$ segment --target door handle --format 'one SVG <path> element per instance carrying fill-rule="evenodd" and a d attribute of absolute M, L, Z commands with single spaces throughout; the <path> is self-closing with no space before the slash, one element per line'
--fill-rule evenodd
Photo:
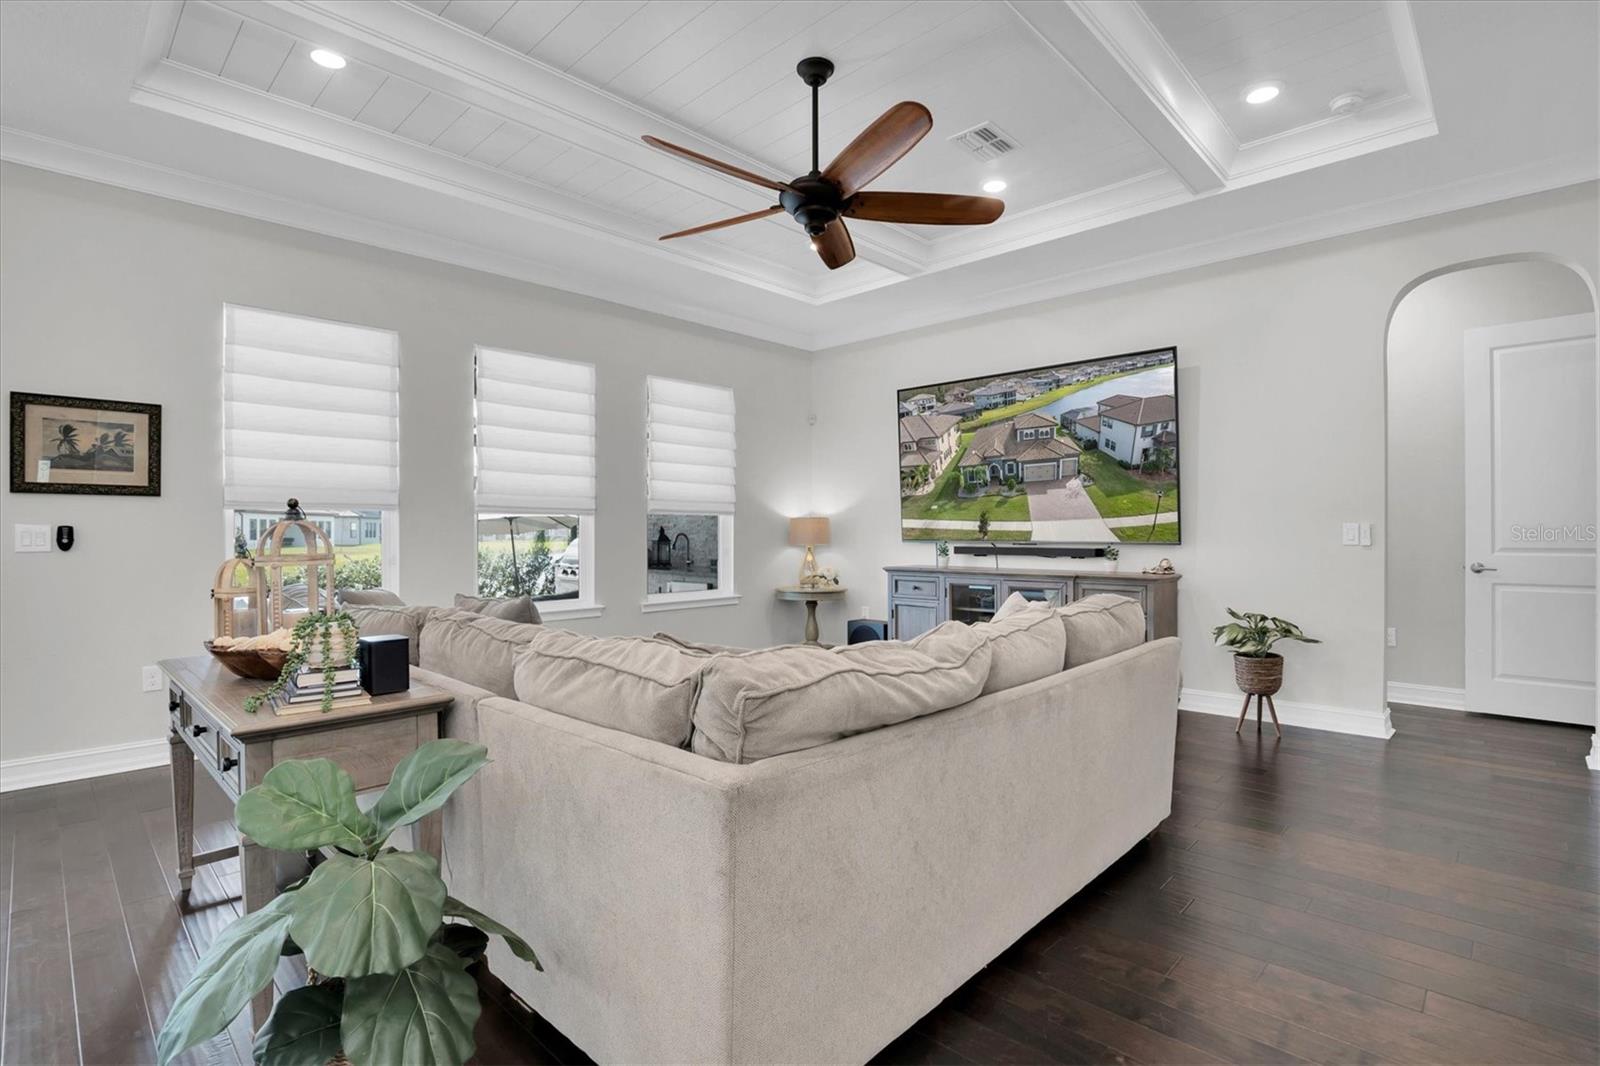
<path fill-rule="evenodd" d="M 1475 574 L 1480 574 L 1486 572 L 1495 572 L 1499 568 L 1492 567 L 1488 567 L 1479 562 L 1474 562 L 1469 566 L 1469 570 Z"/>

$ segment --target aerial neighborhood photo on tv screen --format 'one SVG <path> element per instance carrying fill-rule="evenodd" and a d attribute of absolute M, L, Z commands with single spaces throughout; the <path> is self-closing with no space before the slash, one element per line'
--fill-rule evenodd
<path fill-rule="evenodd" d="M 1006 541 L 1069 545 L 1118 543 L 1179 544 L 1179 437 L 1175 347 L 901 389 L 898 394 L 902 540 Z"/>

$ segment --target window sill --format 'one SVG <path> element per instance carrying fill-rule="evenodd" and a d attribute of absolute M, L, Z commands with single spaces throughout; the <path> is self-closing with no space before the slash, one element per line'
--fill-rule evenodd
<path fill-rule="evenodd" d="M 640 609 L 642 613 L 650 613 L 712 607 L 737 605 L 741 598 L 739 594 L 719 591 L 700 593 L 689 592 L 648 595 L 642 600 Z"/>
<path fill-rule="evenodd" d="M 538 610 L 541 619 L 577 620 L 602 617 L 605 609 L 603 604 L 559 600 L 543 603 L 534 600 L 534 605 Z"/>

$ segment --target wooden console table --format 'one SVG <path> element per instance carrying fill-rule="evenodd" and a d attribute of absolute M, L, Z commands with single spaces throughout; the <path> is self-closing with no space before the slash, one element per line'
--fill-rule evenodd
<path fill-rule="evenodd" d="M 1059 607 L 1090 595 L 1107 592 L 1139 601 L 1146 615 L 1147 640 L 1176 635 L 1179 574 L 1146 574 L 1136 570 L 954 567 L 923 567 L 899 565 L 887 567 L 890 638 L 906 640 L 951 619 L 970 623 L 987 620 L 1011 594 L 1020 592 L 1025 598 Z"/>
<path fill-rule="evenodd" d="M 805 603 L 806 612 L 804 641 L 808 644 L 818 644 L 820 640 L 820 633 L 816 616 L 816 609 L 819 601 L 838 599 L 842 598 L 848 590 L 844 587 L 835 585 L 817 586 L 786 585 L 777 587 L 775 591 L 776 598 L 781 601 Z"/>
<path fill-rule="evenodd" d="M 244 711 L 244 701 L 264 688 L 266 683 L 238 678 L 209 655 L 161 660 L 169 686 L 170 746 L 181 902 L 186 907 L 195 867 L 240 856 L 244 912 L 257 910 L 277 895 L 273 853 L 241 835 L 238 845 L 195 854 L 194 847 L 194 768 L 197 760 L 231 800 L 258 784 L 278 761 L 328 757 L 350 774 L 358 791 L 385 786 L 395 765 L 419 746 L 440 736 L 442 718 L 453 701 L 447 692 L 414 682 L 408 691 L 374 698 L 370 704 L 280 717 L 265 708 L 253 714 Z M 417 847 L 440 858 L 442 846 L 442 813 L 436 811 L 415 824 Z M 271 986 L 252 1001 L 255 1026 L 263 1024 L 271 1008 Z"/>

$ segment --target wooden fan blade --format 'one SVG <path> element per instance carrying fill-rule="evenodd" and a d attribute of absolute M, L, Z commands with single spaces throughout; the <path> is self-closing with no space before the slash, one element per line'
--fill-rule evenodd
<path fill-rule="evenodd" d="M 658 240 L 666 240 L 693 235 L 767 217 L 784 209 L 779 205 L 774 205 L 758 211 L 701 225 L 681 231 L 661 236 Z"/>
<path fill-rule="evenodd" d="M 881 174 L 919 142 L 932 128 L 933 120 L 930 111 L 920 103 L 908 101 L 896 104 L 860 133 L 834 160 L 823 172 L 823 176 L 838 185 L 843 196 L 849 197 Z"/>
<path fill-rule="evenodd" d="M 853 241 L 842 218 L 829 223 L 823 233 L 813 239 L 818 255 L 830 270 L 835 270 L 852 261 L 855 256 Z"/>
<path fill-rule="evenodd" d="M 1004 202 L 998 198 L 953 194 L 863 191 L 854 195 L 846 205 L 843 212 L 846 216 L 866 220 L 931 225 L 983 225 L 997 220 L 1004 211 Z"/>
<path fill-rule="evenodd" d="M 643 135 L 642 140 L 653 147 L 679 156 L 706 167 L 776 191 L 784 191 L 790 189 L 787 184 L 754 173 L 725 162 L 720 161 L 689 149 L 666 142 L 650 135 Z"/>

